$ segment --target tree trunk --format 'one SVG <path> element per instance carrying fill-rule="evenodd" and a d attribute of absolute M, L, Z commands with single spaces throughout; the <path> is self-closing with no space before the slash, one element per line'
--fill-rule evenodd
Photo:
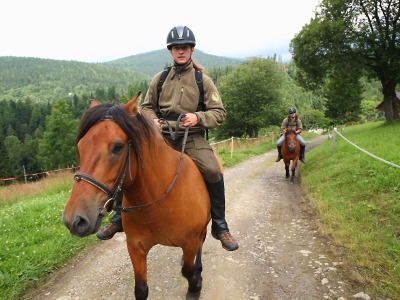
<path fill-rule="evenodd" d="M 392 82 L 392 80 L 389 80 L 391 81 L 382 82 L 382 86 L 383 90 L 382 91 L 384 100 L 385 114 L 386 121 L 399 120 L 400 120 L 400 110 L 399 103 L 396 97 L 396 93 L 395 89 L 396 87 L 396 82 Z"/>

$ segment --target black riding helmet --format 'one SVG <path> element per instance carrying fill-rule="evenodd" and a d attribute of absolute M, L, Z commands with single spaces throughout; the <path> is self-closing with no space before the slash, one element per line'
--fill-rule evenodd
<path fill-rule="evenodd" d="M 169 31 L 167 38 L 167 48 L 170 50 L 173 45 L 179 45 L 188 44 L 193 46 L 193 48 L 196 44 L 196 42 L 194 34 L 191 29 L 190 29 L 186 26 L 176 26 Z"/>
<path fill-rule="evenodd" d="M 295 113 L 296 113 L 296 109 L 294 108 L 290 108 L 288 113 L 290 114 Z"/>

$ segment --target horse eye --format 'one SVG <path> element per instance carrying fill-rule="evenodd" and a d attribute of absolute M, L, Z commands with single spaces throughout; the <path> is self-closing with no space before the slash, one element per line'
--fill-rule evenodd
<path fill-rule="evenodd" d="M 123 143 L 115 143 L 113 148 L 112 151 L 113 154 L 119 154 L 121 153 L 125 146 Z"/>

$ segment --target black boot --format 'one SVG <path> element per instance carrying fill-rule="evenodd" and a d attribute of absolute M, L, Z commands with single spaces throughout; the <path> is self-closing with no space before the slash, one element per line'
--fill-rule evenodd
<path fill-rule="evenodd" d="M 299 160 L 303 162 L 304 164 L 305 162 L 305 145 L 300 145 L 300 155 Z"/>
<path fill-rule="evenodd" d="M 212 231 L 212 236 L 216 239 L 220 240 L 223 248 L 229 251 L 238 250 L 239 246 L 236 240 L 232 236 L 229 231 L 227 223 L 225 219 L 225 195 L 224 182 L 223 177 L 220 181 L 216 183 L 210 183 L 206 182 L 206 184 L 209 194 L 211 202 Z"/>
<path fill-rule="evenodd" d="M 283 146 L 277 146 L 278 154 L 278 159 L 277 157 L 276 162 L 278 162 L 282 159 L 281 148 Z"/>

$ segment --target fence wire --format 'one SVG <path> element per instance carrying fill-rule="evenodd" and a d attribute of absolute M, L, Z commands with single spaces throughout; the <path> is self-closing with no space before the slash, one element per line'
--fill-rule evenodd
<path fill-rule="evenodd" d="M 355 144 L 350 141 L 337 131 L 337 128 L 334 128 L 334 134 L 337 134 L 350 144 L 359 150 L 376 159 L 387 164 L 392 166 L 396 168 L 400 168 L 400 166 L 393 163 L 385 160 L 373 154 L 372 154 L 365 150 L 361 148 Z M 335 140 L 336 139 L 332 140 L 335 141 Z"/>

